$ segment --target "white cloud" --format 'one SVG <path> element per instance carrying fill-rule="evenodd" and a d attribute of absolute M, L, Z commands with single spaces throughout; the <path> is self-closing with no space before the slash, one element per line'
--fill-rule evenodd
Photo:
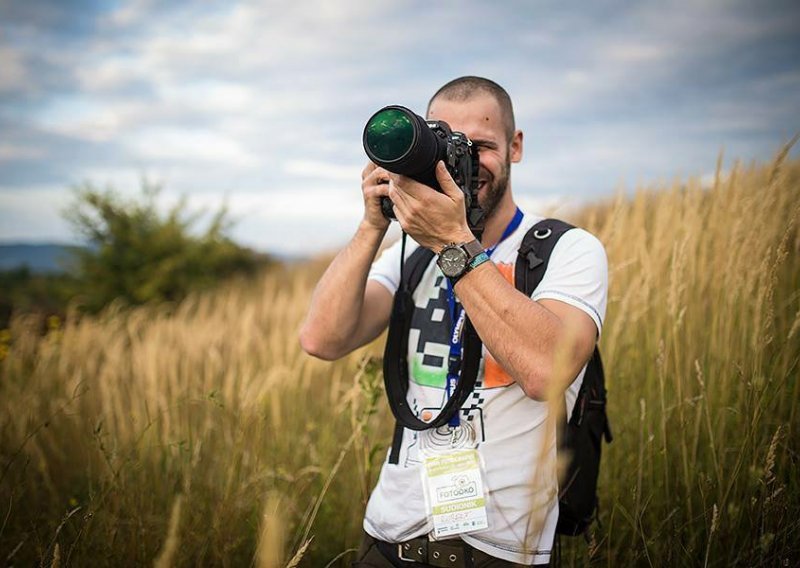
<path fill-rule="evenodd" d="M 119 7 L 101 20 L 101 25 L 119 27 L 127 27 L 140 24 L 152 17 L 151 11 L 155 3 L 153 0 L 129 0 L 119 5 Z"/>
<path fill-rule="evenodd" d="M 344 186 L 303 188 L 294 186 L 283 189 L 272 189 L 259 192 L 232 192 L 223 196 L 219 194 L 193 194 L 188 197 L 188 210 L 193 211 L 203 210 L 216 211 L 224 202 L 235 224 L 231 234 L 237 241 L 257 249 L 295 255 L 311 255 L 340 248 L 354 232 L 363 214 L 363 205 L 359 189 Z M 163 196 L 162 204 L 165 208 L 177 202 L 179 195 L 167 191 Z"/>
<path fill-rule="evenodd" d="M 152 127 L 134 133 L 123 143 L 132 150 L 133 155 L 144 163 L 159 163 L 164 161 L 195 162 L 199 165 L 205 162 L 225 164 L 230 167 L 253 167 L 259 164 L 259 158 L 241 146 L 240 142 L 214 130 L 185 128 Z"/>
<path fill-rule="evenodd" d="M 112 188 L 117 192 L 124 195 L 137 195 L 144 181 L 156 185 L 163 185 L 163 178 L 141 169 L 126 167 L 100 166 L 96 165 L 88 168 L 76 169 L 73 178 L 70 183 L 74 185 L 78 184 L 89 183 L 96 187 Z"/>
<path fill-rule="evenodd" d="M 209 80 L 211 81 L 198 81 L 187 84 L 179 83 L 166 84 L 158 91 L 162 101 L 169 105 L 189 107 L 196 113 L 207 113 L 209 117 L 216 113 L 236 113 L 245 112 L 259 103 L 259 96 L 253 87 L 241 83 L 229 81 Z"/>
<path fill-rule="evenodd" d="M 106 100 L 93 96 L 63 96 L 33 118 L 38 127 L 46 131 L 80 140 L 99 142 L 106 142 L 116 140 L 132 126 L 140 123 L 140 119 L 147 111 L 144 105 L 135 101 L 121 100 Z"/>
<path fill-rule="evenodd" d="M 349 182 L 356 184 L 360 183 L 363 165 L 344 165 L 311 160 L 289 160 L 284 167 L 284 172 L 289 175 L 306 178 L 313 178 Z"/>
<path fill-rule="evenodd" d="M 96 48 L 96 53 L 90 55 L 91 64 L 83 66 L 75 70 L 75 76 L 79 80 L 82 91 L 88 93 L 108 93 L 123 89 L 136 82 L 148 78 L 148 68 L 146 62 L 141 58 L 135 55 L 118 51 L 107 53 L 105 47 Z"/>
<path fill-rule="evenodd" d="M 258 192 L 232 193 L 225 198 L 232 214 L 258 219 L 275 221 L 280 220 L 286 221 L 290 220 L 305 223 L 310 223 L 328 220 L 342 220 L 353 221 L 353 228 L 363 213 L 363 205 L 360 190 L 356 188 L 330 187 L 307 188 L 289 187 L 291 188 Z M 200 203 L 198 196 L 193 196 L 189 202 L 193 205 Z M 215 202 L 216 197 L 206 197 L 205 202 Z"/>
<path fill-rule="evenodd" d="M 37 186 L 23 191 L 0 187 L 0 239 L 6 241 L 40 242 L 53 240 L 63 242 L 73 242 L 71 228 L 63 218 L 61 213 L 72 197 L 62 187 L 50 186 Z"/>
<path fill-rule="evenodd" d="M 559 211 L 563 211 L 573 206 L 577 202 L 583 202 L 576 199 L 571 199 L 562 195 L 535 196 L 527 194 L 515 195 L 515 200 L 518 206 L 525 212 L 553 216 L 558 215 Z"/>

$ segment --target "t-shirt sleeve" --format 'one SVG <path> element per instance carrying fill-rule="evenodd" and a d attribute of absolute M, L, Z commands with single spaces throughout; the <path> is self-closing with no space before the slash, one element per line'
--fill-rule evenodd
<path fill-rule="evenodd" d="M 598 239 L 583 229 L 573 229 L 564 234 L 553 249 L 548 267 L 542 280 L 531 296 L 533 300 L 552 299 L 564 302 L 584 311 L 596 324 L 599 336 L 601 332 L 607 304 L 608 276 L 608 265 L 605 249 Z"/>
<path fill-rule="evenodd" d="M 368 274 L 368 279 L 377 281 L 382 284 L 393 296 L 398 289 L 400 281 L 400 269 L 401 239 L 396 242 L 383 251 L 372 265 Z M 419 245 L 412 239 L 408 236 L 406 245 L 405 258 L 407 259 L 410 255 Z"/>

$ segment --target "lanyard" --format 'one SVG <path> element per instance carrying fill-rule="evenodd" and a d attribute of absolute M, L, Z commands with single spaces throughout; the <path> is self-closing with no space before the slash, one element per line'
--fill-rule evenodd
<path fill-rule="evenodd" d="M 459 377 L 462 358 L 462 330 L 465 320 L 466 314 L 461 305 L 456 302 L 454 291 L 450 280 L 446 279 L 448 295 L 448 304 L 452 326 L 449 341 L 448 369 L 445 393 L 448 401 L 455 392 Z M 522 211 L 518 207 L 514 216 L 505 229 L 498 243 L 485 251 L 490 258 L 497 246 L 512 234 L 519 226 L 523 217 Z M 448 422 L 450 427 L 458 427 L 460 423 L 459 412 L 458 410 Z"/>

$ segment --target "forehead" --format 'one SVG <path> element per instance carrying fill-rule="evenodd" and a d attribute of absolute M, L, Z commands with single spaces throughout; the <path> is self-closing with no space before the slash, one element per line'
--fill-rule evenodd
<path fill-rule="evenodd" d="M 498 141 L 504 139 L 504 128 L 501 109 L 495 98 L 487 94 L 478 94 L 466 100 L 450 100 L 443 98 L 438 98 L 431 102 L 428 114 L 428 119 L 446 121 L 452 130 L 462 132 L 472 139 L 494 140 Z"/>

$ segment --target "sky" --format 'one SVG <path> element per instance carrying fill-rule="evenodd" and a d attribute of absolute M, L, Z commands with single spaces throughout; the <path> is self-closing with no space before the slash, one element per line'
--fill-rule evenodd
<path fill-rule="evenodd" d="M 402 104 L 423 115 L 429 96 L 448 80 L 465 75 L 484 75 L 505 87 L 513 99 L 517 125 L 525 134 L 524 161 L 512 167 L 512 186 L 517 202 L 527 209 L 581 206 L 634 188 L 712 174 L 721 151 L 727 168 L 735 159 L 769 161 L 800 128 L 800 1 L 681 0 L 643 1 L 439 1 L 392 0 L 200 1 L 0 0 L 0 242 L 78 242 L 78 235 L 62 216 L 81 184 L 89 183 L 134 198 L 145 180 L 162 186 L 158 204 L 165 210 L 185 196 L 190 211 L 214 211 L 226 203 L 234 223 L 230 235 L 244 245 L 281 255 L 311 255 L 340 248 L 353 233 L 363 212 L 359 175 L 367 160 L 360 140 L 366 119 L 386 104 Z"/>

